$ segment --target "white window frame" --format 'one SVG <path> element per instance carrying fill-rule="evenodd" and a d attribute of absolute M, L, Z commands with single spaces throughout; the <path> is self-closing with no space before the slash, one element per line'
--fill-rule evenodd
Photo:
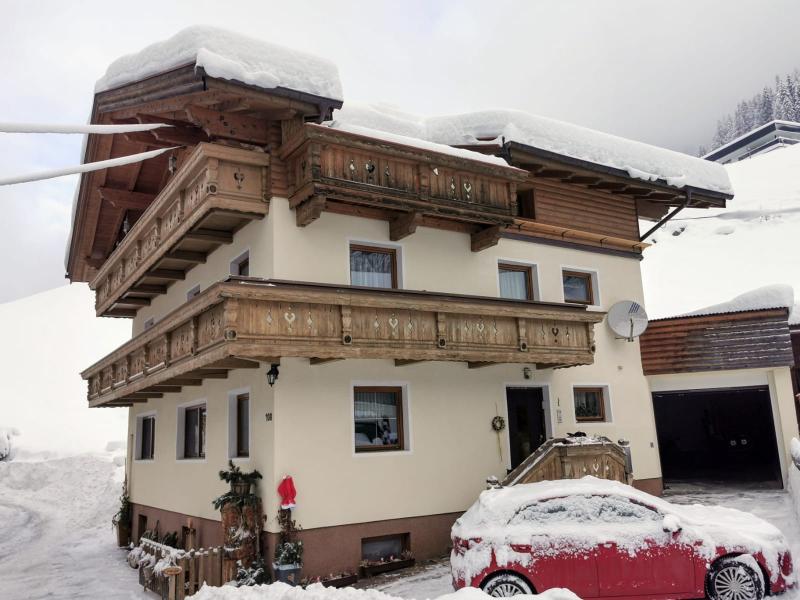
<path fill-rule="evenodd" d="M 354 458 L 375 458 L 383 456 L 411 455 L 413 451 L 412 443 L 411 402 L 410 382 L 406 381 L 372 380 L 352 380 L 350 384 L 349 401 L 350 405 L 348 426 L 350 433 L 349 437 L 350 451 Z M 403 449 L 397 450 L 384 450 L 373 452 L 356 452 L 354 423 L 355 419 L 355 390 L 359 387 L 401 387 L 403 410 Z"/>
<path fill-rule="evenodd" d="M 195 297 L 200 294 L 201 288 L 200 284 L 197 284 L 187 291 L 186 296 L 187 301 L 191 300 Z"/>
<path fill-rule="evenodd" d="M 599 280 L 599 272 L 597 269 L 568 265 L 561 265 L 559 275 L 560 292 L 562 302 L 573 305 L 577 305 L 577 303 L 567 302 L 565 298 L 563 277 L 565 271 L 570 271 L 590 275 L 593 295 L 593 303 L 586 305 L 580 304 L 588 309 L 594 309 L 598 310 L 602 307 Z"/>
<path fill-rule="evenodd" d="M 345 241 L 347 245 L 346 260 L 347 277 L 349 285 L 353 285 L 352 281 L 350 265 L 350 251 L 352 245 L 372 247 L 388 249 L 395 251 L 397 275 L 397 289 L 404 289 L 405 274 L 404 255 L 404 244 L 381 242 L 360 238 L 349 238 Z"/>
<path fill-rule="evenodd" d="M 181 404 L 176 407 L 176 459 L 178 462 L 199 463 L 206 462 L 208 455 L 207 451 L 205 457 L 189 458 L 184 458 L 185 442 L 185 410 L 205 405 L 206 409 L 206 428 L 205 435 L 206 445 L 209 439 L 208 432 L 209 415 L 208 412 L 208 403 L 206 398 L 201 398 Z"/>
<path fill-rule="evenodd" d="M 251 275 L 247 275 L 252 277 L 252 265 L 250 253 L 250 248 L 248 248 L 243 251 L 240 254 L 230 261 L 229 266 L 229 273 L 235 276 L 239 276 L 239 265 L 246 260 L 250 263 L 250 271 Z"/>
<path fill-rule="evenodd" d="M 136 415 L 135 434 L 134 462 L 141 463 L 155 462 L 156 450 L 156 429 L 158 423 L 156 410 L 140 413 Z M 142 452 L 142 423 L 144 419 L 150 417 L 154 418 L 153 458 L 141 458 Z"/>
<path fill-rule="evenodd" d="M 497 259 L 496 272 L 497 296 L 501 298 L 500 277 L 500 268 L 501 264 L 509 264 L 531 269 L 531 280 L 533 288 L 532 291 L 533 301 L 541 301 L 541 289 L 539 264 L 534 262 L 524 261 L 517 259 L 503 258 L 501 257 Z M 562 284 L 562 295 L 563 293 L 563 282 Z"/>
<path fill-rule="evenodd" d="M 245 387 L 228 391 L 228 458 L 236 462 L 249 463 L 253 453 L 253 439 L 252 435 L 253 431 L 253 396 L 250 387 Z M 238 444 L 237 433 L 238 430 L 237 425 L 238 410 L 237 397 L 246 393 L 249 397 L 248 406 L 248 457 L 243 457 L 237 456 L 237 448 Z"/>
<path fill-rule="evenodd" d="M 570 399 L 572 414 L 572 420 L 576 427 L 590 427 L 611 425 L 614 423 L 613 418 L 613 408 L 610 384 L 606 383 L 588 382 L 573 382 L 570 389 L 571 393 Z M 601 388 L 603 391 L 603 395 L 605 418 L 603 421 L 578 421 L 575 411 L 575 388 Z"/>

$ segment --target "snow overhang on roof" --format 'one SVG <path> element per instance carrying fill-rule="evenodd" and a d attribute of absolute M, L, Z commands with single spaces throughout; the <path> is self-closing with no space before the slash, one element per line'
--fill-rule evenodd
<path fill-rule="evenodd" d="M 183 30 L 166 40 L 152 44 L 139 52 L 121 57 L 111 64 L 102 78 L 96 82 L 95 92 L 99 93 L 120 87 L 189 64 L 202 69 L 209 76 L 238 82 L 264 89 L 280 89 L 291 90 L 342 102 L 343 94 L 337 66 L 332 62 L 316 56 L 211 26 L 194 26 Z"/>
<path fill-rule="evenodd" d="M 677 152 L 571 124 L 515 110 L 500 109 L 453 115 L 425 117 L 408 114 L 388 106 L 378 105 L 361 106 L 348 104 L 334 114 L 333 127 L 360 126 L 446 145 L 464 147 L 514 147 L 523 148 L 556 160 L 591 170 L 601 170 L 612 175 L 660 183 L 672 188 L 702 191 L 723 199 L 732 197 L 733 191 L 727 172 L 722 165 Z"/>
<path fill-rule="evenodd" d="M 758 288 L 741 294 L 726 302 L 713 305 L 670 318 L 683 318 L 687 317 L 717 315 L 780 309 L 792 310 L 795 302 L 794 292 L 792 286 L 783 284 L 776 284 Z"/>

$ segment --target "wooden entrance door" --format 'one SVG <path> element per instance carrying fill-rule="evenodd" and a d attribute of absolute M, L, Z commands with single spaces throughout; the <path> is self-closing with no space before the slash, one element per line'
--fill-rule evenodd
<path fill-rule="evenodd" d="M 508 428 L 511 464 L 512 470 L 516 467 L 546 440 L 546 432 L 542 388 L 507 388 Z"/>

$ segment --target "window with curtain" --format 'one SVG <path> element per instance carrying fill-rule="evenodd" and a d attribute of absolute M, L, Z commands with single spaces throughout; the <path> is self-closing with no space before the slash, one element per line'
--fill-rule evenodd
<path fill-rule="evenodd" d="M 140 419 L 140 434 L 139 453 L 138 460 L 152 460 L 154 456 L 155 430 L 155 416 L 145 416 Z"/>
<path fill-rule="evenodd" d="M 574 388 L 574 399 L 576 422 L 598 422 L 605 421 L 605 405 L 604 392 L 603 388 L 587 387 Z"/>
<path fill-rule="evenodd" d="M 404 450 L 403 431 L 403 410 L 402 389 L 398 387 L 357 387 L 354 391 L 354 416 L 355 450 L 361 452 L 387 450 Z"/>
<path fill-rule="evenodd" d="M 205 458 L 206 405 L 185 408 L 184 415 L 184 453 L 183 458 Z"/>
<path fill-rule="evenodd" d="M 500 296 L 504 298 L 523 300 L 533 300 L 533 284 L 532 271 L 531 267 L 504 263 L 499 263 L 499 272 Z"/>
<path fill-rule="evenodd" d="M 397 288 L 397 258 L 395 249 L 387 248 L 352 245 L 350 249 L 350 269 L 351 285 L 381 288 Z"/>
<path fill-rule="evenodd" d="M 236 433 L 237 437 L 236 444 L 236 456 L 241 458 L 249 456 L 249 394 L 241 394 L 236 397 Z"/>
<path fill-rule="evenodd" d="M 593 286 L 592 281 L 592 275 L 588 273 L 569 271 L 563 271 L 563 286 L 565 302 L 591 305 L 595 303 Z"/>

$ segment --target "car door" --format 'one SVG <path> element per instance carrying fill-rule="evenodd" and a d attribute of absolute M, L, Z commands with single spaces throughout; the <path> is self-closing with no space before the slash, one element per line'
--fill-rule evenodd
<path fill-rule="evenodd" d="M 530 543 L 523 546 L 514 545 L 510 548 L 517 554 L 531 555 L 530 565 L 525 568 L 527 577 L 539 593 L 552 588 L 567 588 L 583 599 L 598 598 L 598 575 L 596 547 L 571 542 L 575 537 L 568 531 L 579 531 L 589 523 L 590 515 L 572 497 L 548 499 L 521 508 L 508 524 L 512 527 L 519 527 L 525 531 Z"/>
<path fill-rule="evenodd" d="M 695 589 L 695 570 L 693 545 L 682 543 L 679 532 L 664 531 L 663 515 L 654 509 L 621 496 L 605 496 L 595 504 L 597 527 L 605 527 L 611 535 L 598 547 L 597 560 L 599 593 L 600 597 L 656 595 L 672 596 L 693 593 Z"/>

